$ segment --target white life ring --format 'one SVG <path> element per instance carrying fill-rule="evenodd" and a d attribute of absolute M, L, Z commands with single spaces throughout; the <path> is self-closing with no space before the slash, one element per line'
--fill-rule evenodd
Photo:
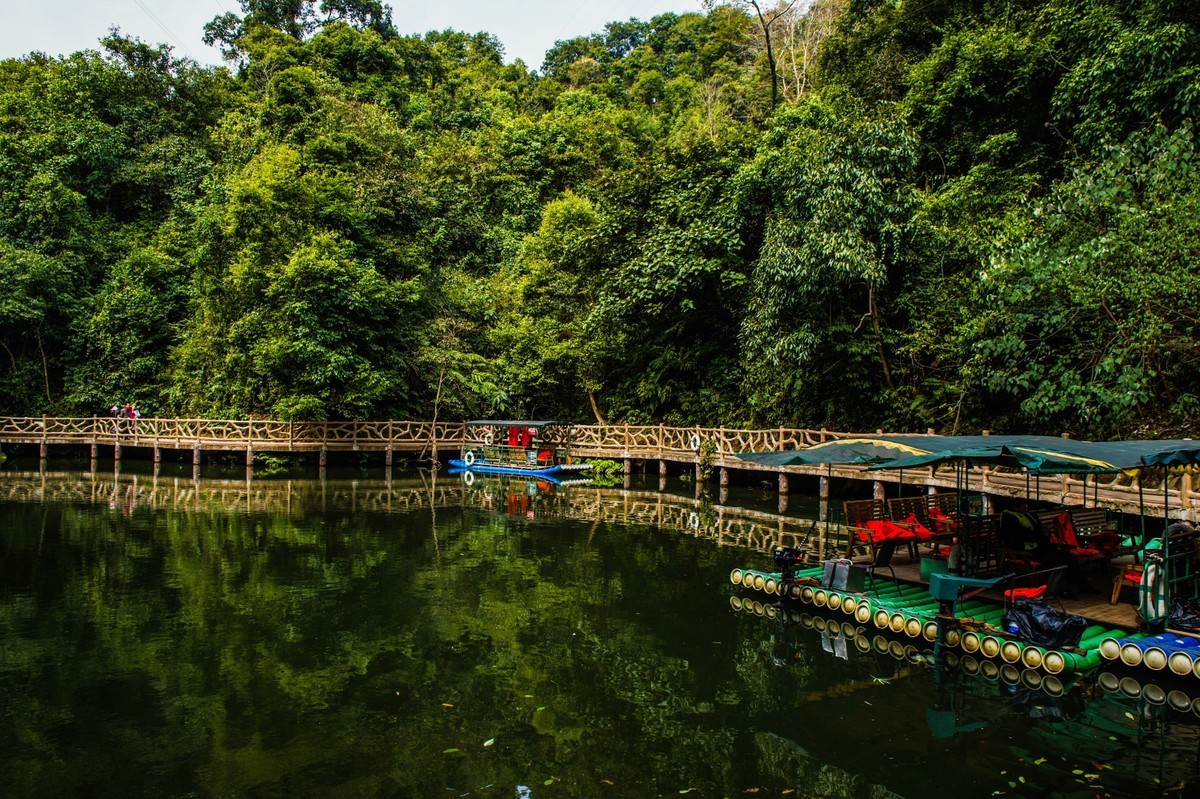
<path fill-rule="evenodd" d="M 465 465 L 469 467 L 473 465 L 476 461 L 476 457 L 474 451 L 468 450 L 463 457 L 463 461 Z"/>
<path fill-rule="evenodd" d="M 697 452 L 700 448 L 701 444 L 701 439 L 698 433 L 693 432 L 689 439 L 689 448 Z"/>
<path fill-rule="evenodd" d="M 700 525 L 700 520 L 698 514 L 695 512 L 691 512 L 689 518 L 689 526 L 693 529 L 698 529 Z"/>
<path fill-rule="evenodd" d="M 463 472 L 463 481 L 464 485 L 469 486 L 473 485 L 475 478 L 473 472 L 469 471 Z"/>
<path fill-rule="evenodd" d="M 494 438 L 493 433 L 490 429 L 489 431 L 485 433 L 482 440 L 485 445 L 489 445 L 493 444 Z"/>

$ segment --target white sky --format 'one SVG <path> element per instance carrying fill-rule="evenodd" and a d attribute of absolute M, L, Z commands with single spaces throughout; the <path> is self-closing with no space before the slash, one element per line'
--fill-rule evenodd
<path fill-rule="evenodd" d="M 163 43 L 173 46 L 176 56 L 190 57 L 204 64 L 221 64 L 220 53 L 202 43 L 203 25 L 225 11 L 240 13 L 239 0 L 0 0 L 0 58 L 17 57 L 36 50 L 55 56 L 99 47 L 98 42 L 114 24 L 124 33 L 154 44 Z M 496 35 L 504 45 L 506 63 L 521 57 L 530 69 L 540 69 L 545 51 L 556 41 L 601 31 L 606 22 L 636 18 L 646 20 L 665 12 L 701 11 L 701 0 L 390 0 L 394 25 L 403 35 L 450 28 L 471 33 L 483 31 Z"/>

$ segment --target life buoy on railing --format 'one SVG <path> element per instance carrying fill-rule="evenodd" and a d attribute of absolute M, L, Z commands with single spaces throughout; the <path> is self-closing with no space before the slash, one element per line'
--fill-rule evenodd
<path fill-rule="evenodd" d="M 473 472 L 469 471 L 465 471 L 463 474 L 463 481 L 464 485 L 469 486 L 473 485 L 475 478 Z"/>
<path fill-rule="evenodd" d="M 693 529 L 699 529 L 700 523 L 699 515 L 695 512 L 691 512 L 688 520 L 689 526 Z"/>
<path fill-rule="evenodd" d="M 489 445 L 493 444 L 494 439 L 493 432 L 490 430 L 484 434 L 483 438 L 483 442 L 485 445 Z"/>
<path fill-rule="evenodd" d="M 697 452 L 700 448 L 701 444 L 701 439 L 699 433 L 693 432 L 689 439 L 689 448 Z"/>
<path fill-rule="evenodd" d="M 464 455 L 463 460 L 464 464 L 469 467 L 475 463 L 476 459 L 475 452 L 468 450 Z"/>

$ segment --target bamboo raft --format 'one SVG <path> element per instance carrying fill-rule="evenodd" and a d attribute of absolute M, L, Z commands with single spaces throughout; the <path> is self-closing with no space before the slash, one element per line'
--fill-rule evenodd
<path fill-rule="evenodd" d="M 835 591 L 816 584 L 824 571 L 823 567 L 796 570 L 793 581 L 783 588 L 781 574 L 741 568 L 731 570 L 730 582 L 745 588 L 804 605 L 841 612 L 866 631 L 868 624 L 879 630 L 902 635 L 925 646 L 937 642 L 939 604 L 923 586 L 886 582 L 889 590 L 885 595 Z M 957 604 L 954 626 L 945 633 L 943 646 L 967 655 L 999 660 L 1019 673 L 1021 667 L 1051 675 L 1085 674 L 1097 670 L 1104 659 L 1100 648 L 1106 640 L 1125 640 L 1131 637 L 1129 631 L 1100 624 L 1088 625 L 1078 645 L 1070 649 L 1047 649 L 1018 640 L 998 627 L 1005 609 L 987 600 L 965 600 Z M 1200 680 L 1200 668 L 1192 674 Z"/>

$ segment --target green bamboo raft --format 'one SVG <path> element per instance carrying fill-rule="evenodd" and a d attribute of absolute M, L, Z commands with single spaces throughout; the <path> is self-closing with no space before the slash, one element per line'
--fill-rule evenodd
<path fill-rule="evenodd" d="M 852 592 L 840 592 L 806 582 L 813 578 L 819 579 L 825 573 L 822 566 L 795 571 L 793 581 L 785 586 L 781 574 L 734 567 L 730 574 L 731 583 L 755 591 L 846 614 L 857 623 L 928 642 L 936 641 L 939 604 L 924 586 L 888 582 L 886 589 L 871 596 Z M 1069 652 L 1034 646 L 1012 638 L 999 629 L 1004 609 L 990 602 L 966 599 L 956 605 L 957 619 L 970 627 L 947 630 L 943 644 L 967 655 L 1001 660 L 1000 666 L 988 660 L 980 669 L 1011 667 L 1019 677 L 1021 668 L 1056 675 L 1082 674 L 1096 670 L 1102 662 L 1101 644 L 1117 640 L 1127 642 L 1131 636 L 1127 631 L 1102 625 L 1091 625 L 1084 632 L 1079 644 Z M 768 615 L 764 605 L 764 615 L 778 616 L 778 608 Z"/>

